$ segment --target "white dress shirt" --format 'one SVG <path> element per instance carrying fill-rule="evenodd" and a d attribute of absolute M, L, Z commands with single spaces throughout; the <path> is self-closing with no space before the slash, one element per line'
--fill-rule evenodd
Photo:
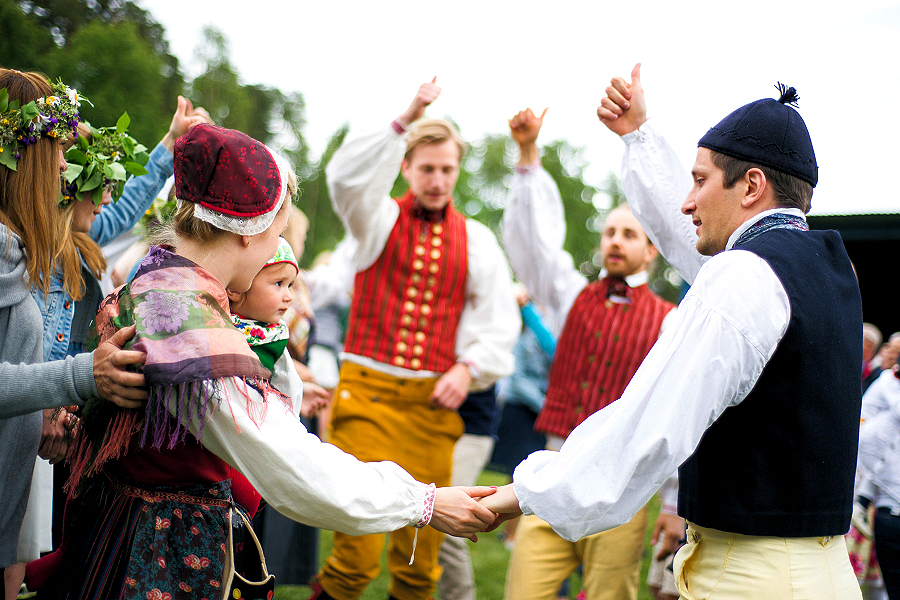
<path fill-rule="evenodd" d="M 623 179 L 630 206 L 652 240 L 668 260 L 692 286 L 679 306 L 678 314 L 661 335 L 618 401 L 595 413 L 572 432 L 559 452 L 535 452 L 514 471 L 514 488 L 524 513 L 540 515 L 564 538 L 573 540 L 626 523 L 695 450 L 707 428 L 729 407 L 738 404 L 749 394 L 785 333 L 790 319 L 790 304 L 784 287 L 766 262 L 753 253 L 740 250 L 724 252 L 709 258 L 700 256 L 695 249 L 696 236 L 689 217 L 680 214 L 680 206 L 687 192 L 685 172 L 665 140 L 646 124 L 637 132 L 623 137 L 627 147 L 623 165 Z M 741 233 L 769 212 L 748 219 L 731 237 L 726 248 L 730 249 Z"/>
<path fill-rule="evenodd" d="M 456 334 L 455 350 L 458 358 L 474 365 L 477 371 L 471 385 L 473 389 L 485 388 L 513 371 L 513 348 L 521 329 L 521 320 L 506 260 L 492 232 L 482 224 L 466 218 L 467 250 L 467 268 L 465 304 Z M 335 208 L 350 233 L 359 242 L 352 259 L 357 272 L 372 266 L 382 253 L 399 214 L 399 205 L 389 196 L 406 148 L 405 138 L 390 127 L 346 141 L 334 155 L 327 168 L 328 182 Z M 366 357 L 346 353 L 344 359 L 400 377 L 433 377 L 441 374 L 425 371 L 414 371 L 375 361 Z"/>

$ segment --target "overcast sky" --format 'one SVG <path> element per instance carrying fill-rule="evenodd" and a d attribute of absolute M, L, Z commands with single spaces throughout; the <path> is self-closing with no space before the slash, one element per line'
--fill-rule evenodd
<path fill-rule="evenodd" d="M 270 0 L 237 3 L 229 0 L 138 0 L 166 29 L 171 49 L 190 78 L 200 67 L 192 57 L 207 23 L 217 27 L 228 39 L 232 60 L 244 83 L 260 83 L 304 94 L 307 110 L 306 137 L 317 155 L 331 134 L 345 121 L 356 131 L 388 122 L 408 106 L 419 85 L 436 74 L 444 93 L 429 109 L 429 116 L 452 116 L 468 140 L 508 131 L 506 120 L 522 107 L 549 108 L 539 143 L 564 139 L 587 150 L 589 184 L 600 185 L 610 169 L 618 173 L 623 144 L 598 122 L 595 110 L 612 75 L 627 76 L 635 62 L 643 62 L 642 77 L 650 115 L 678 151 L 687 169 L 693 162 L 698 138 L 733 109 L 759 98 L 777 97 L 776 80 L 798 89 L 800 111 L 810 130 L 821 175 L 813 199 L 813 214 L 900 212 L 900 193 L 895 176 L 900 168 L 900 1 L 811 2 L 757 0 L 751 3 L 710 2 L 610 2 L 457 0 L 451 3 L 396 0 L 373 2 Z"/>

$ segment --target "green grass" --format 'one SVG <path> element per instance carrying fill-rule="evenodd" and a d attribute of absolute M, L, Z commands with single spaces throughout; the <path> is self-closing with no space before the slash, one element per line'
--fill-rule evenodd
<path fill-rule="evenodd" d="M 502 600 L 509 552 L 494 533 L 480 534 L 478 543 L 470 544 L 470 550 L 474 568 L 478 600 Z M 650 504 L 650 508 L 641 576 L 641 585 L 638 595 L 638 600 L 652 600 L 645 583 L 650 561 L 649 538 L 659 510 L 659 501 L 654 497 Z M 387 600 L 388 592 L 389 576 L 385 568 L 362 595 L 360 600 Z M 276 587 L 275 600 L 306 600 L 311 592 L 308 586 L 281 585 Z M 503 485 L 509 481 L 508 476 L 487 471 L 479 478 L 479 485 Z M 323 531 L 320 537 L 320 559 L 324 560 L 331 552 L 333 536 L 331 532 Z M 570 597 L 574 599 L 581 587 L 580 578 L 577 573 L 572 576 L 570 587 Z"/>

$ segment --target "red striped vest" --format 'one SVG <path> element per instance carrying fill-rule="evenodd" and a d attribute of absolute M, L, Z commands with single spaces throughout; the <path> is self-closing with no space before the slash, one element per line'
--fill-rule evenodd
<path fill-rule="evenodd" d="M 413 215 L 416 205 L 411 191 L 398 201 L 400 212 L 382 253 L 373 265 L 356 275 L 344 351 L 367 357 L 382 363 L 413 370 L 424 370 L 443 373 L 456 363 L 455 341 L 458 325 L 465 303 L 467 264 L 467 244 L 465 218 L 448 205 L 442 223 L 429 223 Z"/>
<path fill-rule="evenodd" d="M 566 320 L 551 367 L 545 402 L 535 424 L 535 430 L 566 438 L 573 429 L 592 414 L 618 399 L 658 337 L 663 318 L 675 306 L 653 294 L 645 284 L 629 290 L 630 304 L 620 304 L 607 301 L 607 280 L 603 279 L 586 286 L 575 300 Z"/>

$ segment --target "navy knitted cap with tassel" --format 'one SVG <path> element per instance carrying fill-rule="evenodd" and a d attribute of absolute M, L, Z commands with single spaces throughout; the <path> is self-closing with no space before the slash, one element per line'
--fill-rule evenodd
<path fill-rule="evenodd" d="M 777 87 L 781 93 L 779 100 L 763 99 L 748 104 L 734 111 L 709 130 L 699 141 L 697 145 L 716 152 L 761 165 L 798 177 L 815 187 L 818 180 L 818 168 L 810 136 L 804 121 L 795 108 L 799 99 L 795 88 L 785 86 L 779 82 Z"/>

